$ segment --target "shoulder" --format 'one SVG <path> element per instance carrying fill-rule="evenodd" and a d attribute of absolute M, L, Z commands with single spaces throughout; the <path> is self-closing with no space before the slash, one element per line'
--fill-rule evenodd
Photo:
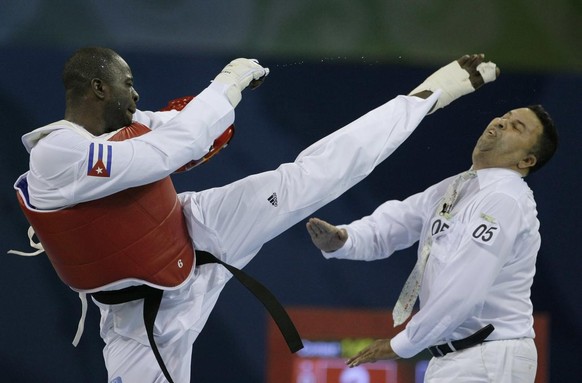
<path fill-rule="evenodd" d="M 40 144 L 45 145 L 50 145 L 56 142 L 61 142 L 65 143 L 72 142 L 80 142 L 89 140 L 95 137 L 81 127 L 65 120 L 61 120 L 34 130 L 22 136 L 22 141 L 24 145 L 29 152 Z"/>
<path fill-rule="evenodd" d="M 96 138 L 82 128 L 73 127 L 65 121 L 64 123 L 58 122 L 36 130 L 22 138 L 30 153 L 30 168 L 32 173 L 44 178 L 49 178 L 64 174 L 81 165 L 86 158 L 91 143 Z"/>
<path fill-rule="evenodd" d="M 504 222 L 506 225 L 509 221 L 518 226 L 525 225 L 529 227 L 537 222 L 537 209 L 533 194 L 525 182 L 521 179 L 511 180 L 505 179 L 485 190 L 483 192 L 478 202 L 476 211 L 483 220 L 494 222 Z"/>
<path fill-rule="evenodd" d="M 536 204 L 531 190 L 527 184 L 517 172 L 507 169 L 492 168 L 488 169 L 478 170 L 479 190 L 473 201 L 473 207 L 470 211 L 475 214 L 498 218 L 505 220 L 519 220 L 520 217 L 529 220 L 537 215 L 536 208 Z"/>
<path fill-rule="evenodd" d="M 76 153 L 84 153 L 88 145 L 91 141 L 88 137 L 84 137 L 66 128 L 64 129 L 56 129 L 48 132 L 33 143 L 30 149 L 31 159 L 40 155 L 59 155 L 57 156 Z"/>
<path fill-rule="evenodd" d="M 533 200 L 533 193 L 523 178 L 516 172 L 511 170 L 494 168 L 495 169 L 486 169 L 478 171 L 479 182 L 480 188 L 484 195 L 484 199 L 488 200 L 500 198 L 505 198 L 510 199 L 517 203 L 526 201 L 527 200 Z"/>

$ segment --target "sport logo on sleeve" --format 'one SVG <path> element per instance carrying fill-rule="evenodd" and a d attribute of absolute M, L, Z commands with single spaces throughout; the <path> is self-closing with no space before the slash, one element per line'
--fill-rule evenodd
<path fill-rule="evenodd" d="M 89 147 L 88 170 L 87 176 L 104 177 L 110 177 L 111 172 L 112 154 L 112 146 L 110 145 L 98 143 L 91 143 Z"/>

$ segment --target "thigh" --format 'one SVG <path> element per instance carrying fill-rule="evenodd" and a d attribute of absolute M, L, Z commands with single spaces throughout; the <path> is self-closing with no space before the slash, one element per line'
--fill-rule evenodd
<path fill-rule="evenodd" d="M 247 264 L 264 244 L 300 221 L 331 200 L 329 191 L 333 186 L 319 181 L 319 176 L 294 163 L 281 165 L 278 169 L 250 176 L 225 186 L 194 193 L 184 193 L 180 195 L 195 247 L 199 249 L 209 251 L 224 261 L 240 268 Z"/>
<path fill-rule="evenodd" d="M 482 351 L 483 360 L 489 373 L 491 381 L 503 383 L 534 383 L 537 366 L 537 353 L 533 339 L 528 338 L 520 339 L 493 341 L 484 343 Z"/>
<path fill-rule="evenodd" d="M 130 383 L 134 382 L 147 383 L 163 383 L 167 382 L 155 357 L 151 348 L 132 339 L 119 335 L 115 335 L 109 339 L 103 351 L 104 358 L 108 373 L 108 381 L 112 383 Z M 171 376 L 175 383 L 190 383 L 192 348 L 192 342 L 188 333 L 177 341 L 160 348 L 160 352 Z"/>

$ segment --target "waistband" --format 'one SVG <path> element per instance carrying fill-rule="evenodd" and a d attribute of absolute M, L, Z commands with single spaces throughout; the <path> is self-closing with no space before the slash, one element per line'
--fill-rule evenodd
<path fill-rule="evenodd" d="M 482 328 L 473 334 L 465 338 L 458 340 L 454 341 L 450 341 L 446 343 L 432 346 L 428 348 L 433 357 L 441 357 L 449 353 L 469 348 L 484 342 L 489 335 L 494 331 L 494 325 L 489 324 Z"/>

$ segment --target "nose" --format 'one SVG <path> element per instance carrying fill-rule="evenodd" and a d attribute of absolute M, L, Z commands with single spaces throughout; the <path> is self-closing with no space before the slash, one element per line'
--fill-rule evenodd
<path fill-rule="evenodd" d="M 135 89 L 133 89 L 132 92 L 133 92 L 132 97 L 134 101 L 135 102 L 137 103 L 139 99 L 139 95 Z"/>

